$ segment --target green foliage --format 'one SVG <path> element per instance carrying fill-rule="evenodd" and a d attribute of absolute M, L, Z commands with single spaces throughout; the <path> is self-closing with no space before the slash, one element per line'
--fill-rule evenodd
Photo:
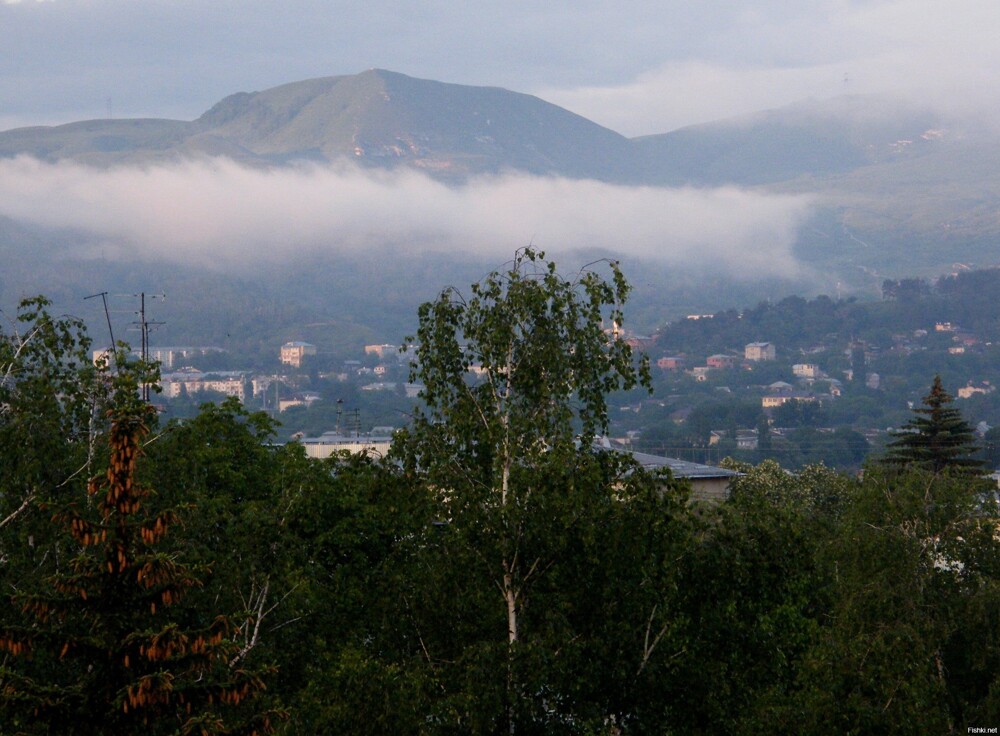
<path fill-rule="evenodd" d="M 0 527 L 0 581 L 12 606 L 0 607 L 0 698 L 4 698 L 3 730 L 70 733 L 211 731 L 282 704 L 289 718 L 273 724 L 280 733 L 789 733 L 960 733 L 1000 718 L 1000 519 L 995 490 L 970 474 L 876 465 L 859 480 L 809 462 L 819 455 L 857 462 L 860 435 L 844 427 L 828 434 L 805 425 L 743 457 L 780 457 L 755 465 L 728 461 L 739 473 L 727 502 L 689 507 L 687 489 L 666 475 L 646 472 L 624 454 L 596 451 L 589 439 L 607 426 L 607 391 L 647 386 L 646 368 L 613 333 L 629 288 L 613 263 L 608 281 L 588 270 L 569 281 L 533 251 L 524 251 L 508 269 L 474 285 L 467 300 L 451 289 L 421 309 L 413 377 L 426 386 L 424 407 L 393 449 L 400 462 L 346 455 L 311 461 L 299 445 L 276 446 L 276 422 L 226 399 L 145 435 L 147 416 L 136 390 L 148 367 L 126 364 L 105 380 L 85 358 L 85 336 L 71 320 L 55 320 L 29 304 L 21 330 L 0 341 L 6 376 L 0 420 L 0 501 L 8 512 L 29 498 L 26 508 Z M 714 430 L 766 424 L 755 401 L 721 402 L 714 397 L 693 422 Z M 116 406 L 111 473 L 84 490 L 108 430 L 103 407 Z M 249 695 L 275 666 L 263 699 L 220 708 L 217 694 L 247 683 Z M 665 406 L 662 442 L 702 442 L 667 423 Z M 846 305 L 795 303 L 779 309 L 836 313 Z M 948 420 L 946 437 L 965 437 L 966 427 Z M 146 565 L 160 574 L 150 586 L 138 578 Z M 143 655 L 171 644 L 176 656 Z M 148 682 L 147 695 L 136 700 L 135 683 Z M 191 717 L 173 707 L 182 692 Z M 130 507 L 108 511 L 115 496 Z M 918 419 L 934 420 L 930 401 Z"/>
<path fill-rule="evenodd" d="M 704 733 L 722 730 L 733 733 L 798 732 L 795 724 L 775 722 L 776 707 L 788 701 L 801 660 L 821 630 L 827 604 L 827 574 L 819 554 L 826 537 L 831 499 L 840 493 L 847 480 L 820 466 L 792 476 L 770 460 L 756 467 L 737 466 L 744 474 L 736 480 L 731 499 L 709 514 L 704 532 L 682 560 L 683 574 L 678 589 L 680 640 L 684 654 L 671 677 L 663 683 L 671 703 L 667 722 L 676 733 Z"/>
<path fill-rule="evenodd" d="M 668 541 L 682 535 L 684 508 L 670 482 L 647 474 L 621 457 L 592 451 L 592 438 L 607 427 L 607 392 L 649 384 L 645 359 L 636 365 L 629 346 L 616 338 L 629 285 L 613 262 L 610 282 L 588 270 L 569 282 L 532 250 L 519 252 L 510 268 L 473 285 L 468 301 L 451 288 L 421 308 L 413 380 L 424 384 L 424 407 L 397 446 L 406 468 L 440 495 L 441 532 L 419 552 L 434 584 L 413 589 L 423 604 L 414 609 L 448 617 L 421 621 L 418 627 L 429 665 L 442 662 L 432 672 L 446 695 L 438 701 L 435 718 L 457 730 L 479 732 L 518 728 L 533 731 L 570 730 L 570 724 L 602 724 L 632 716 L 635 677 L 658 668 L 665 651 L 651 643 L 644 656 L 641 631 L 668 632 L 670 612 L 663 597 L 672 589 Z M 598 672 L 608 687 L 595 689 Z M 478 367 L 478 379 L 467 374 L 471 366 Z"/>
<path fill-rule="evenodd" d="M 870 471 L 852 494 L 837 528 L 823 551 L 833 572 L 828 620 L 798 672 L 799 691 L 788 705 L 798 720 L 797 731 L 804 733 L 903 733 L 960 732 L 997 716 L 993 692 L 996 686 L 997 621 L 974 613 L 995 599 L 997 588 L 995 509 L 984 515 L 983 485 L 965 478 L 916 471 L 904 474 Z"/>
<path fill-rule="evenodd" d="M 616 264 L 611 264 L 612 282 L 605 281 L 594 271 L 583 271 L 575 282 L 562 279 L 552 262 L 540 263 L 543 254 L 527 249 L 519 252 L 507 273 L 495 272 L 472 287 L 468 301 L 455 289 L 446 289 L 437 300 L 420 306 L 418 334 L 407 341 L 418 359 L 409 379 L 426 386 L 421 395 L 426 408 L 417 414 L 412 435 L 421 437 L 422 446 L 441 451 L 455 441 L 449 452 L 489 452 L 489 447 L 503 447 L 509 460 L 534 460 L 545 454 L 573 451 L 578 433 L 584 445 L 607 426 L 606 394 L 649 381 L 647 360 L 635 367 L 630 347 L 611 333 L 612 325 L 620 327 L 624 320 L 621 308 L 630 290 Z M 482 379 L 472 382 L 467 371 L 476 365 Z M 430 441 L 433 433 L 447 433 Z M 441 463 L 422 463 L 427 468 Z"/>
<path fill-rule="evenodd" d="M 53 317 L 47 310 L 49 302 L 41 297 L 21 301 L 16 322 L 11 324 L 7 333 L 0 327 L 0 446 L 4 450 L 0 470 L 0 558 L 7 556 L 24 542 L 33 510 L 41 500 L 47 500 L 64 488 L 70 479 L 79 474 L 90 474 L 89 461 L 97 431 L 103 424 L 103 411 L 108 399 L 107 391 L 87 353 L 90 343 L 79 320 L 69 317 Z"/>
<path fill-rule="evenodd" d="M 738 471 L 740 475 L 730 483 L 730 498 L 737 503 L 751 503 L 757 499 L 772 506 L 794 508 L 801 512 L 831 514 L 845 502 L 853 482 L 847 477 L 820 464 L 806 467 L 794 473 L 787 470 L 774 460 L 767 460 L 755 466 L 729 460 L 722 463 L 723 467 Z"/>

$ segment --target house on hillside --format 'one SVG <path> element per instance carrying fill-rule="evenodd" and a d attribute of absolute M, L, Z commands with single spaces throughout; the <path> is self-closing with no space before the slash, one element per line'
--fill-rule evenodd
<path fill-rule="evenodd" d="M 728 369 L 733 368 L 736 364 L 736 357 L 722 354 L 716 354 L 708 357 L 706 361 L 706 365 L 711 368 L 722 369 Z"/>
<path fill-rule="evenodd" d="M 710 366 L 695 366 L 688 372 L 697 382 L 703 382 L 707 380 L 709 372 L 715 369 Z"/>
<path fill-rule="evenodd" d="M 321 400 L 321 396 L 313 392 L 307 392 L 294 395 L 292 398 L 278 399 L 278 408 L 279 412 L 284 412 L 289 409 L 295 407 L 309 407 L 316 402 Z"/>
<path fill-rule="evenodd" d="M 810 363 L 802 363 L 792 365 L 792 371 L 795 376 L 801 378 L 819 378 L 822 374 L 818 365 Z"/>
<path fill-rule="evenodd" d="M 666 371 L 675 371 L 684 369 L 686 364 L 684 356 L 663 356 L 656 361 L 656 364 L 659 369 Z"/>
<path fill-rule="evenodd" d="M 734 439 L 737 450 L 756 450 L 758 446 L 758 438 L 756 429 L 737 429 L 733 438 L 732 432 L 724 430 L 714 430 L 710 432 L 709 439 L 709 446 L 716 446 L 727 439 Z"/>
<path fill-rule="evenodd" d="M 993 392 L 995 387 L 994 387 L 987 381 L 982 382 L 982 384 L 978 386 L 974 385 L 971 380 L 967 385 L 958 389 L 956 393 L 958 398 L 963 399 L 968 399 L 977 394 L 981 394 L 985 395 Z"/>
<path fill-rule="evenodd" d="M 775 395 L 767 395 L 761 398 L 762 409 L 772 409 L 791 402 L 809 403 L 817 401 L 817 397 L 799 392 L 785 393 Z"/>
<path fill-rule="evenodd" d="M 794 386 L 784 381 L 779 380 L 772 383 L 766 387 L 769 394 L 775 395 L 790 394 L 795 390 Z"/>
<path fill-rule="evenodd" d="M 745 360 L 753 362 L 771 361 L 776 359 L 776 348 L 771 342 L 753 342 L 745 345 L 744 356 Z"/>
<path fill-rule="evenodd" d="M 388 356 L 398 355 L 399 351 L 399 346 L 390 344 L 373 344 L 369 345 L 365 345 L 364 349 L 365 355 L 377 355 L 380 360 L 384 360 Z"/>

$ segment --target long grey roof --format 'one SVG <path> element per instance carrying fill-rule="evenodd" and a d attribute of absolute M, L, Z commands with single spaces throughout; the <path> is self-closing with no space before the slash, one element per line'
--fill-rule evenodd
<path fill-rule="evenodd" d="M 652 469 L 668 467 L 675 478 L 730 478 L 740 475 L 736 471 L 673 458 L 665 457 L 639 452 L 630 452 L 634 459 L 645 468 Z"/>
<path fill-rule="evenodd" d="M 675 478 L 731 478 L 740 475 L 738 472 L 718 467 L 672 458 L 627 450 L 622 447 L 614 447 L 607 438 L 594 438 L 594 448 L 618 452 L 628 452 L 643 467 L 648 469 L 669 468 Z"/>

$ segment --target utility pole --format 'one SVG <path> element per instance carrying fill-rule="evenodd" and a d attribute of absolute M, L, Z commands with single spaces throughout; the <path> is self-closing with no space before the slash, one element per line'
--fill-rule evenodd
<path fill-rule="evenodd" d="M 158 326 L 165 323 L 159 321 L 151 322 L 146 319 L 146 296 L 145 292 L 141 292 L 137 295 L 140 299 L 139 322 L 137 323 L 141 333 L 141 356 L 144 366 L 149 362 L 149 331 L 152 326 Z M 149 403 L 149 384 L 144 381 L 141 388 L 143 401 Z M 150 299 L 157 298 L 166 298 L 162 293 L 157 295 L 150 295 Z"/>

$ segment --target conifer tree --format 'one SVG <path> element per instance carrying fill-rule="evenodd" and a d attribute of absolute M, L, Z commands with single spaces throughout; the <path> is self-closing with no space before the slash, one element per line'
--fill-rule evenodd
<path fill-rule="evenodd" d="M 934 380 L 929 394 L 923 398 L 923 406 L 914 410 L 915 416 L 903 426 L 901 430 L 893 433 L 894 439 L 888 446 L 888 452 L 883 462 L 890 466 L 922 469 L 935 473 L 947 470 L 953 472 L 974 473 L 982 469 L 983 463 L 973 456 L 978 451 L 972 430 L 959 410 L 950 405 L 954 399 L 943 387 L 939 374 Z"/>
<path fill-rule="evenodd" d="M 229 618 L 179 606 L 186 593 L 199 586 L 206 570 L 185 564 L 178 553 L 163 543 L 178 517 L 174 510 L 150 511 L 155 494 L 141 484 L 135 472 L 153 408 L 137 399 L 134 386 L 119 393 L 109 433 L 110 455 L 106 473 L 89 481 L 86 504 L 61 507 L 51 517 L 59 532 L 49 553 L 60 562 L 37 590 L 16 592 L 12 602 L 22 614 L 19 624 L 0 630 L 0 705 L 9 733 L 110 734 L 164 734 L 267 733 L 273 712 L 255 713 L 249 702 L 265 688 L 260 673 L 236 664 L 239 646 L 232 637 Z"/>

